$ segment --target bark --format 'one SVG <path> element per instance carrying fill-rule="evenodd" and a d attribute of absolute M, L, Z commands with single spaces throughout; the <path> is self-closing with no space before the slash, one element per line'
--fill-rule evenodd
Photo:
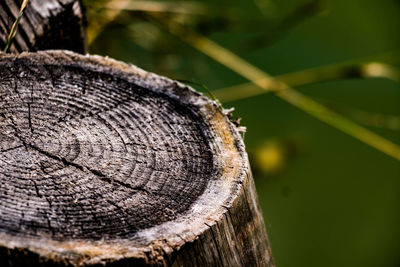
<path fill-rule="evenodd" d="M 67 49 L 83 54 L 86 50 L 84 25 L 84 18 L 81 5 L 80 0 L 30 0 L 28 5 L 24 12 L 19 25 L 17 33 L 10 48 L 11 52 L 16 53 L 24 51 L 35 51 L 49 49 Z M 0 0 L 0 48 L 4 48 L 7 42 L 9 32 L 18 14 L 22 0 Z"/>
<path fill-rule="evenodd" d="M 92 265 L 127 266 L 147 265 L 160 266 L 274 266 L 243 142 L 236 128 L 218 104 L 202 96 L 187 86 L 111 59 L 95 56 L 82 56 L 68 51 L 46 51 L 35 53 L 23 53 L 18 56 L 0 54 L 0 257 L 2 266 L 88 266 Z"/>

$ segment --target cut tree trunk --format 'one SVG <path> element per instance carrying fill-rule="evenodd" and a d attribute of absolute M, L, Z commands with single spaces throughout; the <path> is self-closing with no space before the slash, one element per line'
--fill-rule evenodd
<path fill-rule="evenodd" d="M 24 12 L 19 25 L 17 33 L 9 50 L 14 53 L 25 51 L 34 51 L 50 49 L 65 49 L 81 53 L 86 51 L 84 23 L 84 17 L 80 0 L 30 0 L 28 5 Z M 0 0 L 0 46 L 3 50 L 7 42 L 8 36 L 12 26 L 18 15 L 21 4 L 23 0 Z"/>
<path fill-rule="evenodd" d="M 210 100 L 184 85 L 117 61 L 97 56 L 84 56 L 65 51 L 46 51 L 16 55 L 0 54 L 0 266 L 84 266 L 91 265 L 126 266 L 150 265 L 157 266 L 273 266 L 269 245 L 243 142 L 235 126 L 217 103 Z"/>
<path fill-rule="evenodd" d="M 164 266 L 274 266 L 243 142 L 235 126 L 218 104 L 198 94 L 190 88 L 179 83 L 113 60 L 100 57 L 84 56 L 65 51 L 49 51 L 36 53 L 24 53 L 19 56 L 0 54 L 0 266 L 139 266 L 143 265 Z M 85 49 L 82 8 L 79 0 L 30 0 L 11 48 L 11 52 L 32 51 L 47 49 L 67 49 L 82 53 Z M 0 47 L 4 46 L 22 0 L 0 2 Z"/>

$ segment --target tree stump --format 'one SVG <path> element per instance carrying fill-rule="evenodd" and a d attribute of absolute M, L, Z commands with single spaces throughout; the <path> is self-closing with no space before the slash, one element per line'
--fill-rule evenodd
<path fill-rule="evenodd" d="M 219 105 L 184 85 L 114 60 L 97 56 L 84 56 L 65 51 L 46 51 L 16 55 L 0 54 L 0 266 L 136 266 L 141 265 L 164 266 L 274 266 L 243 142 L 236 128 Z"/>
<path fill-rule="evenodd" d="M 49 49 L 66 49 L 81 53 L 86 52 L 84 21 L 85 21 L 80 0 L 30 0 L 28 5 L 24 12 L 18 27 L 18 31 L 9 50 L 14 53 L 26 51 L 35 51 Z M 21 4 L 23 0 L 0 0 L 0 47 L 4 48 L 8 38 L 8 35 L 15 20 L 18 15 Z"/>

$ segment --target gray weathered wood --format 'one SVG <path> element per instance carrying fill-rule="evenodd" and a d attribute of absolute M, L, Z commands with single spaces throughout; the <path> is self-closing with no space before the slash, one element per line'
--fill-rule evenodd
<path fill-rule="evenodd" d="M 16 36 L 9 50 L 14 53 L 25 51 L 35 51 L 49 49 L 66 49 L 81 53 L 85 53 L 85 42 L 84 17 L 82 11 L 82 6 L 79 0 L 30 0 L 28 5 L 21 19 Z M 22 0 L 0 0 L 0 48 L 4 50 L 8 35 L 15 20 L 18 14 Z"/>
<path fill-rule="evenodd" d="M 51 266 L 83 266 L 101 264 L 116 266 L 150 265 L 157 266 L 274 266 L 243 142 L 235 126 L 216 103 L 200 95 L 187 86 L 111 59 L 95 56 L 83 56 L 65 51 L 48 51 L 36 53 L 23 53 L 19 56 L 0 54 L 0 266 Z"/>

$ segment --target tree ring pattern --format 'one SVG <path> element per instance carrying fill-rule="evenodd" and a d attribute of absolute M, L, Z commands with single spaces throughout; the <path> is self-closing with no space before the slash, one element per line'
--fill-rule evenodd
<path fill-rule="evenodd" d="M 205 135 L 205 125 L 194 110 L 165 95 L 140 86 L 121 77 L 72 65 L 30 64 L 16 60 L 0 66 L 0 232 L 16 235 L 47 237 L 57 240 L 74 239 L 109 239 L 133 237 L 137 231 L 174 219 L 190 208 L 191 204 L 203 193 L 208 181 L 215 171 L 210 146 Z"/>

